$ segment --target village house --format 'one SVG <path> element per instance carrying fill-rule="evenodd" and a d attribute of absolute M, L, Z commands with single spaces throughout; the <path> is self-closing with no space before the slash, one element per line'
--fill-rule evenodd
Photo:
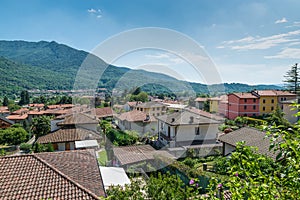
<path fill-rule="evenodd" d="M 195 145 L 204 144 L 215 144 L 218 131 L 218 127 L 222 122 L 213 119 L 208 117 L 203 116 L 187 110 L 185 110 L 180 112 L 176 112 L 156 117 L 158 121 L 158 140 L 163 146 L 167 146 L 172 148 L 175 147 Z"/>
<path fill-rule="evenodd" d="M 0 106 L 0 116 L 4 116 L 4 117 L 8 116 L 10 112 L 7 106 Z"/>
<path fill-rule="evenodd" d="M 260 112 L 259 111 L 260 104 L 259 103 L 259 98 L 258 96 L 251 93 L 231 93 L 233 94 L 228 94 L 228 114 L 227 118 L 230 119 L 234 119 L 239 116 L 245 116 L 252 117 L 259 116 Z"/>
<path fill-rule="evenodd" d="M 174 158 L 171 154 L 164 150 L 156 150 L 150 145 L 137 145 L 133 146 L 115 147 L 113 149 L 113 156 L 112 165 L 116 167 L 122 166 L 124 169 L 128 169 L 131 165 L 137 164 L 143 162 L 152 162 L 155 158 L 157 156 L 161 156 L 166 157 L 171 159 L 175 159 Z"/>
<path fill-rule="evenodd" d="M 159 102 L 149 101 L 151 102 L 139 103 L 135 105 L 134 106 L 134 110 L 142 111 L 143 112 L 150 115 L 155 116 L 159 116 L 166 113 L 166 111 L 167 105 L 164 104 Z"/>
<path fill-rule="evenodd" d="M 235 151 L 237 143 L 240 142 L 244 141 L 246 146 L 250 146 L 257 147 L 257 153 L 268 156 L 269 157 L 273 159 L 274 159 L 276 158 L 276 154 L 272 151 L 268 150 L 271 144 L 270 138 L 266 138 L 266 133 L 263 132 L 257 129 L 248 127 L 244 127 L 242 128 L 237 130 L 226 134 L 221 135 L 218 139 L 219 141 L 223 143 L 223 155 L 225 156 L 229 155 L 233 152 Z"/>
<path fill-rule="evenodd" d="M 83 113 L 74 113 L 51 121 L 51 133 L 45 135 L 38 138 L 36 142 L 41 144 L 45 144 L 52 143 L 54 150 L 61 151 L 78 149 L 87 148 L 99 148 L 98 144 L 102 138 L 97 131 L 97 127 L 99 122 L 96 118 Z"/>
<path fill-rule="evenodd" d="M 0 157 L 0 184 L 1 186 L 0 199 L 67 199 L 80 200 L 82 199 L 97 200 L 101 197 L 106 197 L 104 186 L 95 154 L 95 150 L 82 150 L 78 151 L 37 153 L 24 155 L 17 155 Z"/>
<path fill-rule="evenodd" d="M 112 108 L 110 107 L 104 107 L 102 108 L 95 108 L 95 115 L 96 115 L 98 119 L 103 120 L 104 118 L 104 120 L 108 119 L 112 119 L 116 114 Z"/>
<path fill-rule="evenodd" d="M 208 100 L 208 98 L 205 98 L 199 97 L 194 100 L 195 102 L 195 107 L 201 110 L 205 109 L 204 108 L 205 102 L 209 101 Z"/>
<path fill-rule="evenodd" d="M 14 124 L 14 122 L 4 117 L 0 116 L 0 129 L 3 129 L 8 128 Z"/>
<path fill-rule="evenodd" d="M 115 118 L 115 122 L 120 129 L 123 130 L 134 130 L 138 132 L 140 136 L 148 132 L 153 133 L 157 132 L 156 131 L 157 125 L 157 121 L 154 116 L 147 114 L 144 112 L 136 110 L 126 112 L 116 116 Z"/>

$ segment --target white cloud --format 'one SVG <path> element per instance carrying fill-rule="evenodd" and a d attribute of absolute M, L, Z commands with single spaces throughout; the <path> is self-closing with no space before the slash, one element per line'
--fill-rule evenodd
<path fill-rule="evenodd" d="M 283 18 L 275 21 L 275 24 L 285 23 L 288 22 L 286 18 L 284 16 Z"/>
<path fill-rule="evenodd" d="M 294 37 L 300 35 L 300 30 L 295 30 L 297 31 L 291 31 L 286 33 L 273 35 L 265 37 L 261 37 L 257 36 L 257 37 L 250 36 L 237 40 L 223 41 L 221 47 L 227 47 L 234 50 L 247 50 L 268 49 L 272 47 L 277 46 L 281 44 L 285 44 L 294 43 L 300 41 L 299 37 Z"/>
<path fill-rule="evenodd" d="M 276 58 L 281 59 L 300 59 L 300 49 L 296 48 L 286 48 L 282 50 L 282 51 L 275 55 L 271 56 L 265 56 L 265 58 L 270 59 Z"/>
<path fill-rule="evenodd" d="M 90 13 L 96 13 L 98 12 L 94 9 L 93 8 L 86 10 Z"/>
<path fill-rule="evenodd" d="M 151 54 L 145 55 L 147 58 L 154 59 L 163 59 L 167 61 L 171 64 L 180 64 L 184 62 L 184 60 L 179 57 L 177 57 L 169 53 L 162 53 L 158 54 L 154 54 L 156 55 Z"/>
<path fill-rule="evenodd" d="M 294 22 L 292 23 L 294 24 L 287 26 L 286 27 L 286 28 L 299 27 L 300 27 L 300 21 L 296 21 Z"/>
<path fill-rule="evenodd" d="M 102 10 L 100 9 L 96 9 L 92 8 L 87 10 L 88 12 L 89 13 L 99 19 L 102 18 Z"/>

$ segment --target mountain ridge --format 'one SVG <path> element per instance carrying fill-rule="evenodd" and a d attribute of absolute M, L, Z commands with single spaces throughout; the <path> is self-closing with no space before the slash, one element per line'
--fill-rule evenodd
<path fill-rule="evenodd" d="M 77 77 L 77 73 L 83 62 L 87 62 L 93 71 L 87 71 L 80 77 L 80 81 L 85 83 L 84 87 L 88 87 L 95 79 L 95 74 L 102 74 L 97 85 L 99 87 L 104 87 L 111 91 L 114 89 L 122 90 L 126 89 L 129 90 L 135 87 L 142 87 L 142 89 L 151 94 L 156 93 L 181 93 L 186 91 L 205 94 L 211 91 L 217 94 L 221 92 L 244 92 L 256 89 L 282 89 L 281 87 L 273 85 L 250 85 L 239 83 L 229 83 L 209 85 L 198 83 L 192 83 L 178 80 L 168 75 L 159 73 L 142 70 L 134 70 L 124 67 L 111 65 L 104 62 L 101 58 L 82 50 L 75 49 L 64 44 L 60 44 L 54 41 L 49 42 L 45 41 L 33 42 L 22 41 L 18 40 L 14 41 L 10 41 L 0 40 L 0 69 L 3 69 L 0 75 L 0 80 L 5 80 L 1 88 L 0 96 L 17 92 L 24 89 L 73 89 L 74 83 Z M 9 86 L 7 89 L 4 85 Z"/>

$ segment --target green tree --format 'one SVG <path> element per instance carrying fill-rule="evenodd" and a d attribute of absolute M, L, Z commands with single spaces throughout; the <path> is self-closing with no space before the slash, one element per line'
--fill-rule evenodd
<path fill-rule="evenodd" d="M 6 95 L 3 100 L 3 106 L 8 106 L 9 102 L 8 97 Z"/>
<path fill-rule="evenodd" d="M 35 153 L 44 152 L 54 152 L 54 149 L 52 144 L 51 143 L 45 144 L 35 143 L 33 146 L 33 150 Z"/>
<path fill-rule="evenodd" d="M 32 133 L 38 137 L 48 134 L 50 131 L 51 130 L 50 119 L 48 116 L 43 116 L 45 115 L 36 118 L 33 118 L 31 127 Z"/>
<path fill-rule="evenodd" d="M 28 134 L 23 128 L 19 127 L 12 127 L 1 131 L 0 134 L 0 142 L 1 144 L 18 145 L 22 143 L 22 142 L 26 142 L 29 136 Z"/>
<path fill-rule="evenodd" d="M 287 84 L 286 85 L 285 87 L 289 90 L 293 91 L 295 94 L 299 93 L 299 86 L 300 76 L 299 72 L 298 63 L 295 63 L 295 66 L 294 64 L 288 72 L 287 70 L 285 77 L 284 75 L 285 80 L 283 81 Z"/>
<path fill-rule="evenodd" d="M 29 92 L 25 90 L 23 90 L 20 95 L 20 99 L 19 104 L 20 106 L 25 105 L 30 103 L 30 101 Z"/>

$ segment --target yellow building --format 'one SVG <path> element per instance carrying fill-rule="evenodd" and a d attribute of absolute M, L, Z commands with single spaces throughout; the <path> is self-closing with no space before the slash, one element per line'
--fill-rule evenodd
<path fill-rule="evenodd" d="M 275 110 L 278 105 L 278 101 L 277 94 L 272 90 L 262 90 L 260 91 L 254 91 L 254 93 L 258 94 L 260 99 L 259 98 L 260 104 L 260 109 L 259 107 L 260 115 L 268 114 Z"/>
<path fill-rule="evenodd" d="M 212 113 L 218 113 L 218 110 L 220 101 L 227 100 L 227 95 L 221 95 L 223 96 L 210 98 L 208 100 L 210 105 L 210 109 L 209 112 Z"/>

